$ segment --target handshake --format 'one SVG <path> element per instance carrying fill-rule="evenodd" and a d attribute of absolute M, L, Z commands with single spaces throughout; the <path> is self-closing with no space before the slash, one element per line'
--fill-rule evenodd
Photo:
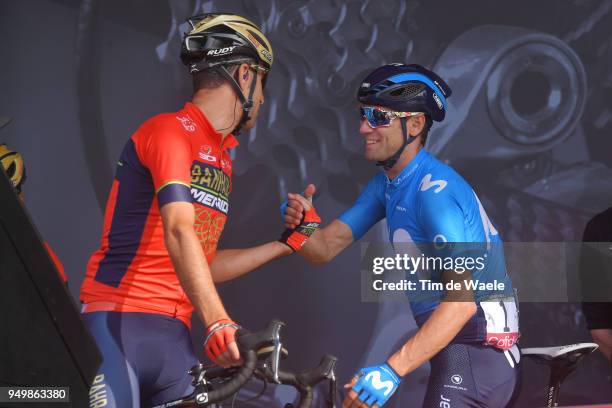
<path fill-rule="evenodd" d="M 309 184 L 304 191 L 303 195 L 291 193 L 288 193 L 288 198 L 281 206 L 281 214 L 286 228 L 279 240 L 288 246 L 294 251 L 299 251 L 312 235 L 315 232 L 319 229 L 321 222 L 320 218 L 312 204 L 312 197 L 315 192 L 315 185 Z"/>

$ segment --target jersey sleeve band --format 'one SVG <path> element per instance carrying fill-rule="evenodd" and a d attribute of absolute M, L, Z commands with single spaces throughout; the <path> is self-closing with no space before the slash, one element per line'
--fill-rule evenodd
<path fill-rule="evenodd" d="M 164 205 L 173 202 L 193 202 L 192 197 L 190 191 L 190 186 L 182 182 L 176 181 L 171 181 L 161 186 L 157 191 L 158 204 L 160 208 Z"/>

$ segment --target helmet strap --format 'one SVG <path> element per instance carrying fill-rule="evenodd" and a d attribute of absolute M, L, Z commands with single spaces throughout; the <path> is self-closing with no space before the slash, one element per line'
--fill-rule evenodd
<path fill-rule="evenodd" d="M 385 160 L 381 161 L 377 161 L 376 165 L 382 167 L 386 171 L 390 170 L 398 161 L 406 146 L 412 143 L 419 135 L 413 136 L 410 135 L 407 129 L 407 117 L 401 117 L 400 120 L 402 131 L 404 137 L 404 141 L 402 145 L 392 156 Z"/>
<path fill-rule="evenodd" d="M 231 85 L 233 86 L 236 93 L 242 104 L 242 108 L 243 110 L 240 121 L 232 131 L 231 134 L 237 135 L 240 131 L 243 125 L 247 122 L 249 118 L 249 114 L 253 106 L 253 96 L 255 89 L 257 81 L 257 75 L 256 73 L 250 87 L 248 98 L 244 96 L 241 88 L 236 80 L 223 65 L 218 65 L 217 69 L 224 78 L 228 80 Z"/>

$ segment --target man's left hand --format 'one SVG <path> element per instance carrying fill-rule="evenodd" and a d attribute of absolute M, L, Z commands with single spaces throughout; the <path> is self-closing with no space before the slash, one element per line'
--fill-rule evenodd
<path fill-rule="evenodd" d="M 361 369 L 349 383 L 343 387 L 351 389 L 344 400 L 342 408 L 355 408 L 382 407 L 397 389 L 401 381 L 399 376 L 386 362 L 380 365 L 372 366 Z"/>
<path fill-rule="evenodd" d="M 307 207 L 303 212 L 302 218 L 298 226 L 293 229 L 286 229 L 279 240 L 281 242 L 289 246 L 294 251 L 299 251 L 313 233 L 319 229 L 321 223 L 321 219 L 312 205 L 309 202 Z"/>

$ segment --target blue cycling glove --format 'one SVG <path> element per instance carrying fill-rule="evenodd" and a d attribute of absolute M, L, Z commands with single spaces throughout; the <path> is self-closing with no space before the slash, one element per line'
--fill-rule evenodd
<path fill-rule="evenodd" d="M 358 398 L 370 406 L 376 404 L 381 408 L 396 390 L 401 382 L 401 378 L 386 362 L 380 365 L 363 368 L 356 374 L 359 378 L 358 382 L 351 388 L 358 394 Z"/>

